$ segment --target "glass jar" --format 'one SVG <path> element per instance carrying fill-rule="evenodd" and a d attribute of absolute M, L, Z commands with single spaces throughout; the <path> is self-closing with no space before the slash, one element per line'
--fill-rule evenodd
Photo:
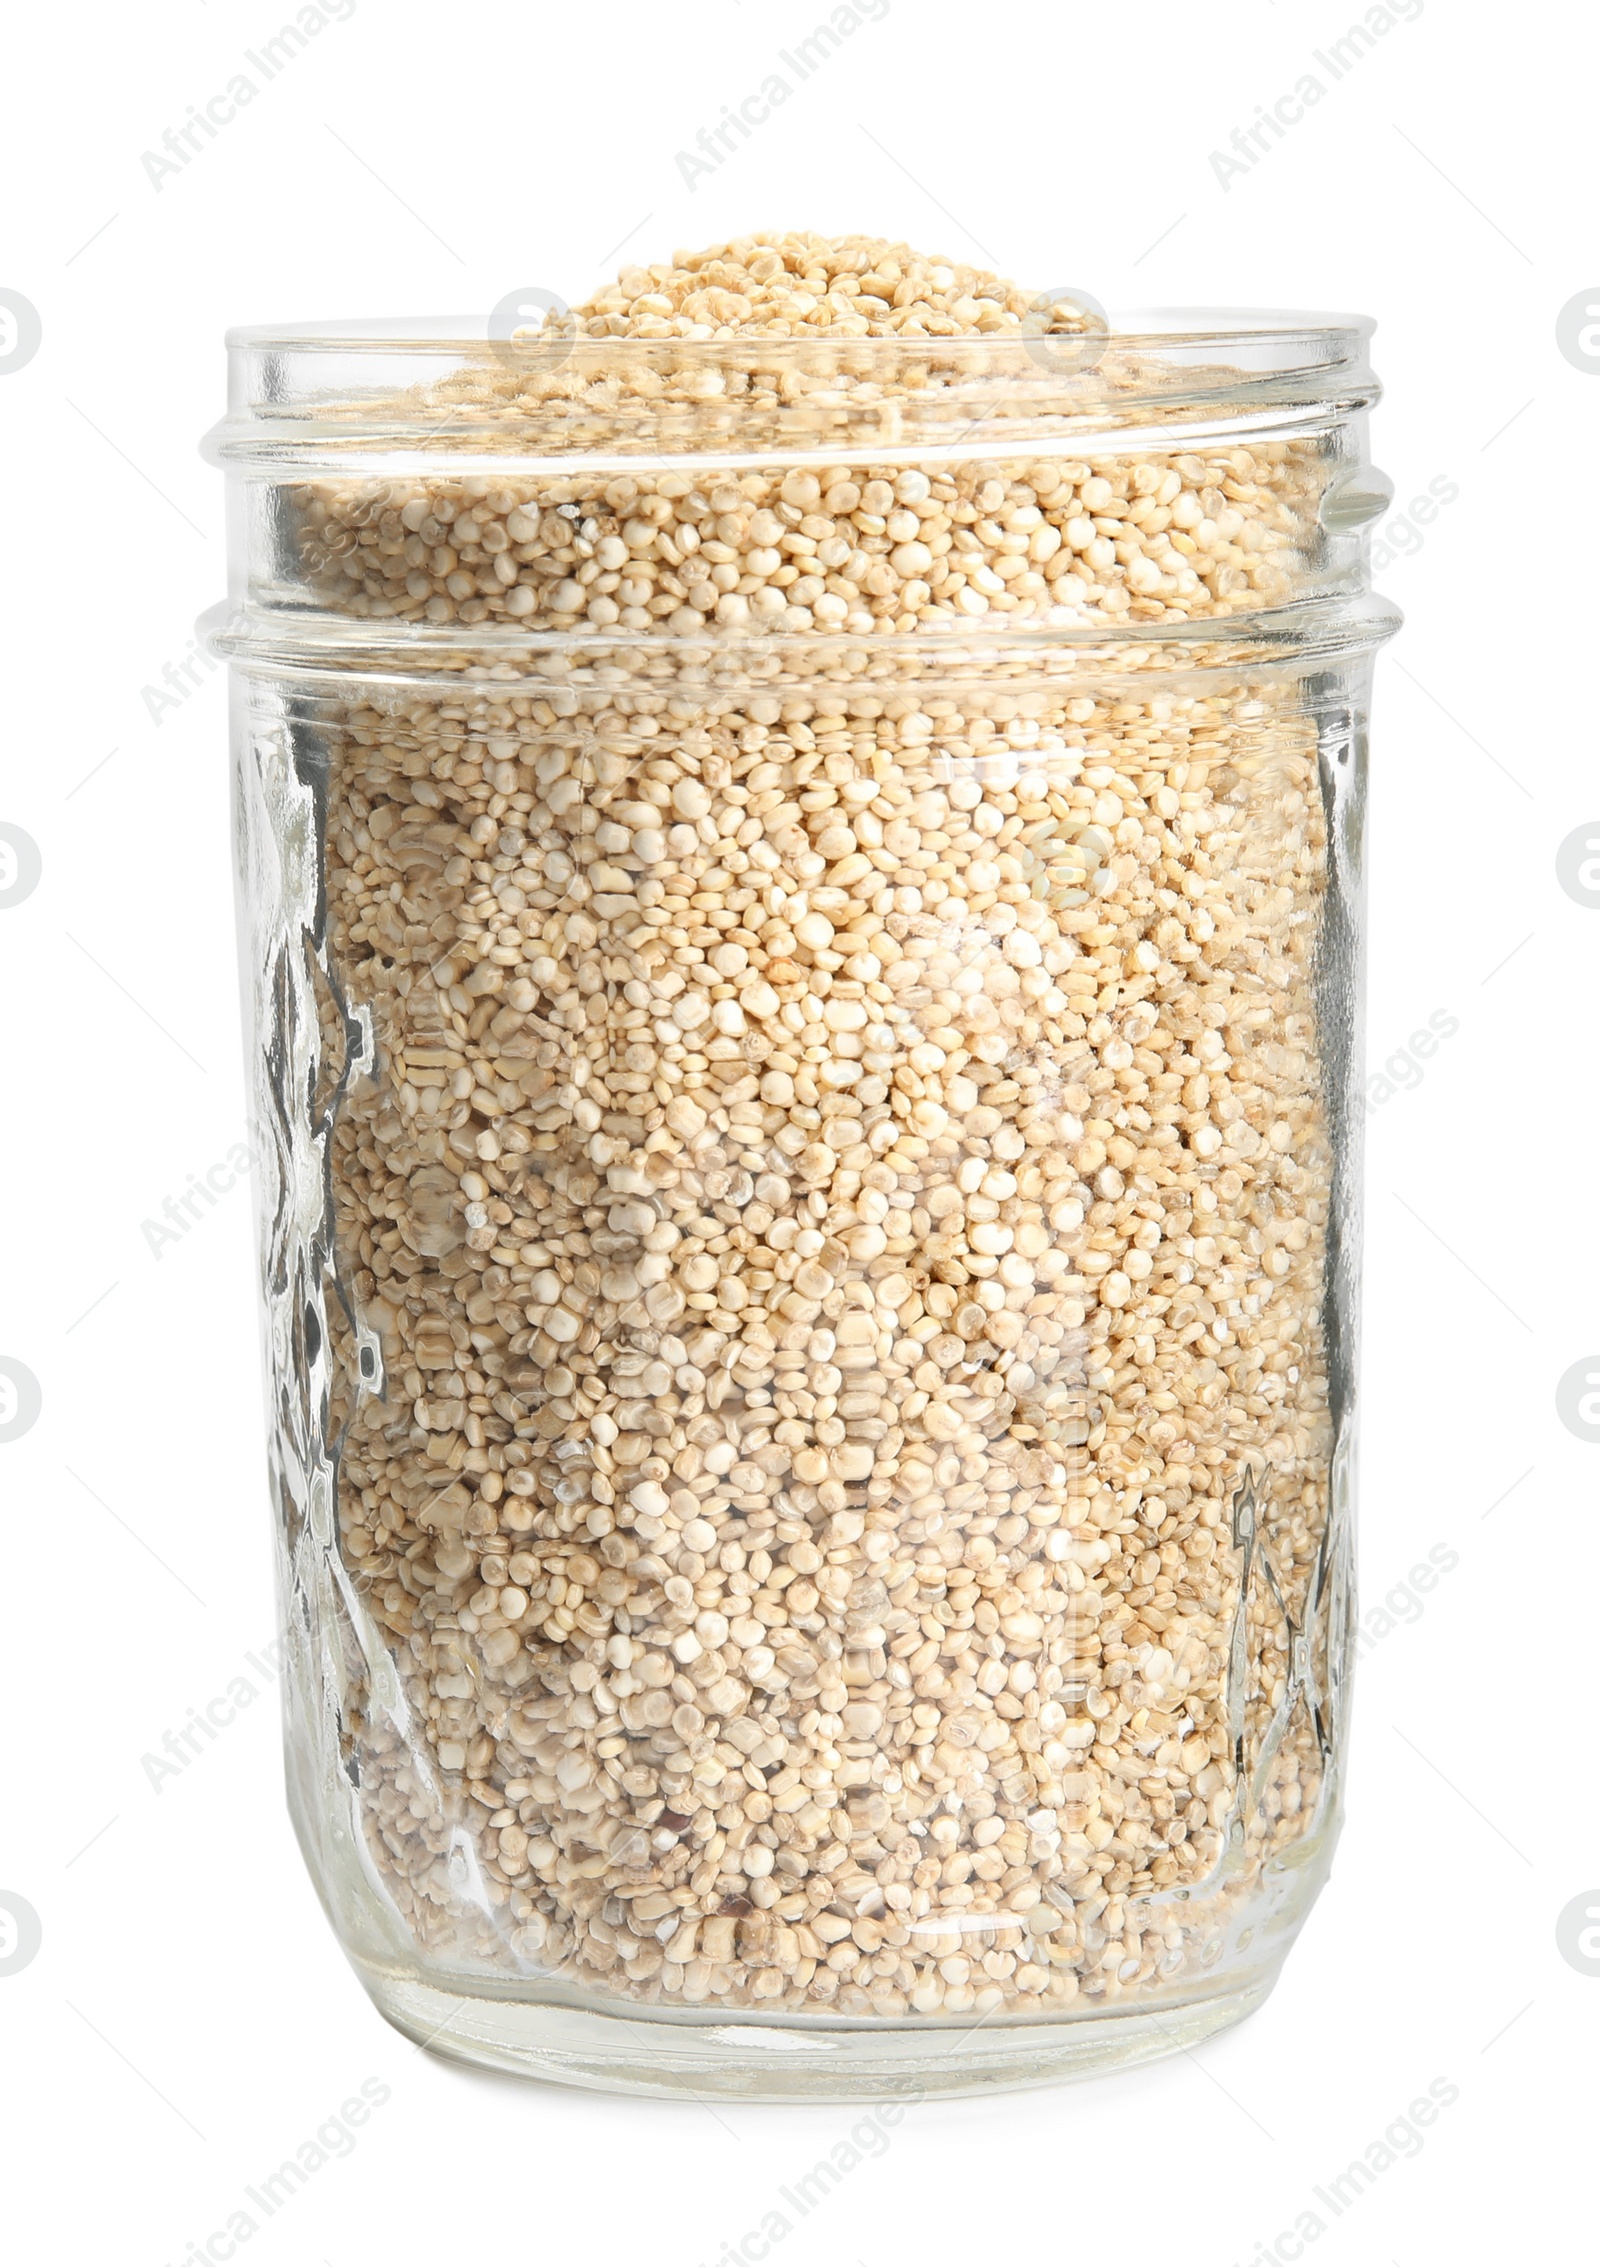
<path fill-rule="evenodd" d="M 230 414 L 210 444 L 229 477 L 234 595 L 207 626 L 232 668 L 242 951 L 258 1144 L 272 1479 L 282 1549 L 290 1799 L 308 1862 L 348 1957 L 388 2019 L 446 2055 L 605 2089 L 778 2099 L 1013 2087 L 1187 2047 L 1261 2002 L 1329 1866 L 1349 1658 L 1363 783 L 1370 660 L 1397 618 L 1365 591 L 1363 529 L 1385 498 L 1365 459 L 1368 324 L 1344 317 L 1157 317 L 1085 339 L 490 342 L 449 324 L 234 335 Z"/>

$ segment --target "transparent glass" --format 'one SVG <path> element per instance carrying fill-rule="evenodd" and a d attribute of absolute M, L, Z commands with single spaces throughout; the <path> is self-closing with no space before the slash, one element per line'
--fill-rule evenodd
<path fill-rule="evenodd" d="M 521 366 L 448 333 L 237 340 L 234 411 L 215 441 L 234 493 L 235 595 L 210 626 L 233 665 L 241 934 L 258 1144 L 273 1483 L 282 1540 L 291 1800 L 306 1856 L 347 1954 L 389 2019 L 442 2053 L 601 2088 L 778 2099 L 1023 2085 L 1187 2046 L 1260 2002 L 1328 1869 L 1347 1693 L 1358 1188 L 1361 830 L 1370 660 L 1395 618 L 1362 589 L 1360 528 L 1384 492 L 1365 462 L 1364 327 L 1172 318 L 1063 371 L 1014 346 L 943 375 L 789 342 L 615 353 Z M 616 434 L 699 359 L 707 400 L 626 453 Z M 758 590 L 793 536 L 778 628 L 712 600 Z"/>

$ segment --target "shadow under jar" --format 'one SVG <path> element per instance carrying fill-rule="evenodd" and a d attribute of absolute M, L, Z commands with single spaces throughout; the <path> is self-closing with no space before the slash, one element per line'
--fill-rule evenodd
<path fill-rule="evenodd" d="M 1363 774 L 1370 659 L 1397 619 L 1365 590 L 1363 529 L 1385 498 L 1365 459 L 1367 325 L 1346 318 L 1149 317 L 1102 340 L 582 341 L 525 355 L 446 325 L 234 336 L 232 410 L 210 445 L 229 475 L 235 594 L 207 625 L 233 670 L 237 835 L 294 1819 L 338 1936 L 376 2004 L 406 2033 L 460 2059 L 612 2090 L 786 2099 L 1005 2088 L 1125 2064 L 1190 2044 L 1260 2003 L 1328 1868 L 1348 1672 Z"/>

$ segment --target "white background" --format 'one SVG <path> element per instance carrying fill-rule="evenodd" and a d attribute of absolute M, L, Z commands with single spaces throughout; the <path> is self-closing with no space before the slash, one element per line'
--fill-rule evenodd
<path fill-rule="evenodd" d="M 1437 2077 L 1460 2097 L 1313 2249 L 1364 2267 L 1541 2256 L 1584 2193 L 1584 2095 L 1600 1987 L 1557 1951 L 1557 1915 L 1600 1878 L 1592 1699 L 1599 1451 L 1558 1421 L 1556 1380 L 1598 1346 L 1592 999 L 1600 916 L 1558 887 L 1557 846 L 1600 810 L 1591 703 L 1599 379 L 1557 351 L 1557 313 L 1600 274 L 1593 224 L 1595 40 L 1579 15 L 1427 1 L 1226 189 L 1209 161 L 1364 11 L 1336 0 L 1161 0 L 1092 10 L 895 0 L 710 178 L 688 190 L 675 159 L 828 11 L 802 0 L 568 8 L 359 0 L 159 188 L 140 161 L 285 20 L 269 0 L 173 0 L 156 8 L 27 11 L 11 40 L 0 282 L 40 310 L 42 348 L 0 382 L 7 674 L 0 815 L 40 845 L 40 887 L 0 914 L 6 1085 L 0 1350 L 40 1379 L 43 1415 L 3 1446 L 0 1885 L 41 1915 L 43 1949 L 0 1983 L 7 2096 L 0 2212 L 24 2258 L 174 2267 L 370 2076 L 391 2090 L 357 2140 L 242 2248 L 254 2267 L 584 2259 L 711 2267 L 855 2121 L 851 2111 L 634 2104 L 468 2075 L 414 2051 L 372 2013 L 324 1925 L 284 1818 L 274 1698 L 249 1663 L 273 1627 L 247 1197 L 241 1188 L 156 1258 L 141 1225 L 240 1139 L 242 1111 L 220 675 L 153 720 L 144 699 L 224 586 L 220 483 L 196 448 L 224 404 L 223 329 L 274 318 L 484 310 L 530 283 L 575 301 L 619 263 L 763 225 L 872 230 L 1126 307 L 1183 304 L 1359 308 L 1379 318 L 1376 453 L 1405 504 L 1437 478 L 1460 493 L 1380 580 L 1409 621 L 1379 665 L 1371 823 L 1370 1060 L 1378 1067 L 1438 1010 L 1460 1029 L 1370 1120 L 1362 1567 L 1369 1610 L 1437 1545 L 1460 1561 L 1361 1664 L 1347 1826 L 1333 1880 L 1265 2011 L 1190 2057 L 1090 2086 L 919 2108 L 772 2256 L 883 2267 L 921 2253 L 1068 2261 L 1117 2253 L 1247 2267 Z M 243 1674 L 260 1697 L 158 1793 L 140 1759 Z"/>

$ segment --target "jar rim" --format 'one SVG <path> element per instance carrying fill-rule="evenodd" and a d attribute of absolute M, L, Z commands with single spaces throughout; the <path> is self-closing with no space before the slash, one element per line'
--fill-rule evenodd
<path fill-rule="evenodd" d="M 1390 600 L 1363 591 L 1208 621 L 1138 624 L 1107 621 L 979 634 L 968 630 L 905 636 L 721 633 L 692 638 L 592 631 L 583 634 L 387 623 L 306 613 L 282 615 L 236 599 L 219 602 L 200 617 L 195 628 L 206 650 L 242 673 L 321 684 L 364 679 L 444 692 L 480 691 L 500 680 L 520 680 L 524 690 L 553 685 L 587 694 L 655 692 L 649 664 L 671 656 L 679 681 L 714 689 L 737 685 L 845 696 L 887 688 L 896 697 L 963 691 L 1063 687 L 1079 676 L 1124 676 L 1144 689 L 1166 674 L 1207 679 L 1222 673 L 1305 672 L 1377 650 L 1398 631 L 1403 617 Z"/>
<path fill-rule="evenodd" d="M 664 470 L 792 453 L 839 463 L 877 461 L 888 445 L 909 464 L 920 449 L 948 457 L 1083 448 L 1115 432 L 1120 448 L 1169 446 L 1180 433 L 1225 445 L 1279 438 L 1371 406 L 1379 391 L 1368 353 L 1375 321 L 1365 316 L 1217 309 L 1099 318 L 1092 329 L 871 337 L 829 330 L 799 336 L 744 332 L 703 339 L 596 336 L 562 325 L 542 332 L 500 330 L 494 317 L 389 317 L 253 326 L 229 331 L 229 411 L 202 444 L 212 463 L 245 462 L 278 478 L 338 469 L 383 452 L 387 474 L 435 469 L 446 458 L 464 476 L 504 473 L 515 455 L 529 472 L 586 457 L 594 468 L 653 456 Z M 483 372 L 491 385 L 452 399 L 447 389 Z"/>
<path fill-rule="evenodd" d="M 1081 334 L 1036 332 L 1010 328 L 942 337 L 914 335 L 859 336 L 826 329 L 787 335 L 750 331 L 703 339 L 576 334 L 573 343 L 627 353 L 643 362 L 670 356 L 704 356 L 709 362 L 756 352 L 803 355 L 821 348 L 892 358 L 920 351 L 976 359 L 1012 349 L 1021 357 L 1047 338 L 1065 346 Z M 1376 318 L 1354 312 L 1221 306 L 1107 311 L 1105 336 L 1121 350 L 1149 349 L 1340 339 L 1367 341 L 1376 329 Z M 425 353 L 477 350 L 499 338 L 482 312 L 474 314 L 314 318 L 230 327 L 224 336 L 227 348 L 338 353 L 367 348 Z"/>

